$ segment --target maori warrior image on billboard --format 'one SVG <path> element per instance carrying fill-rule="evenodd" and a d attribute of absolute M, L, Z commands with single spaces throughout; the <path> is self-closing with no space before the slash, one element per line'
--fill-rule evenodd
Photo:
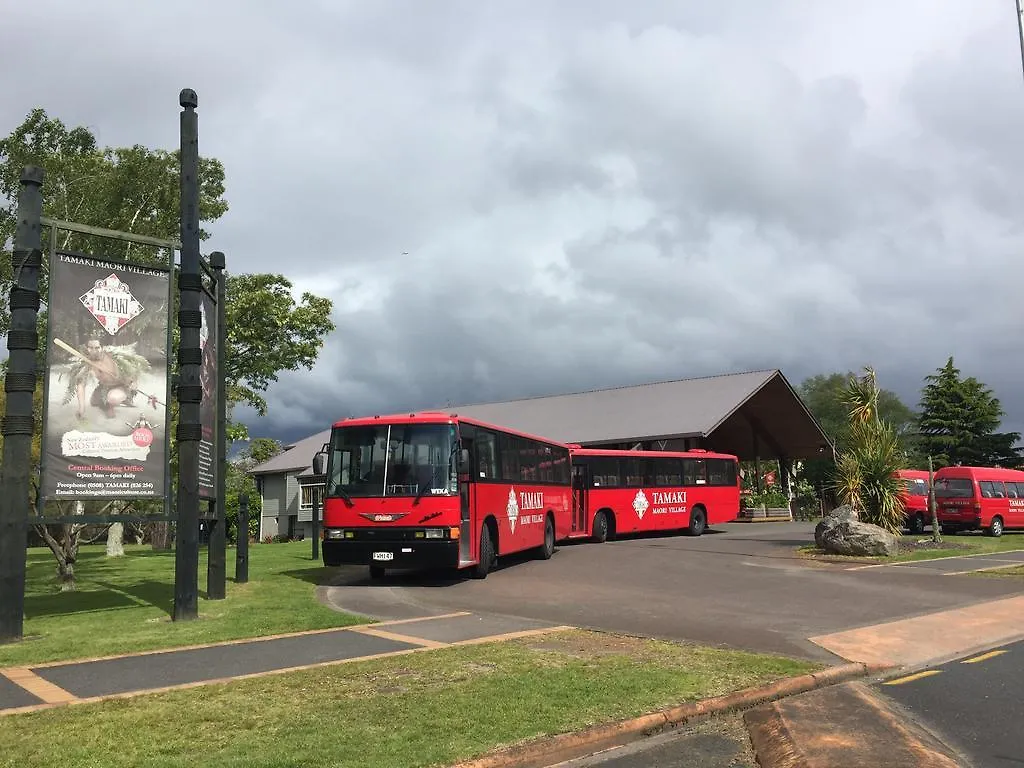
<path fill-rule="evenodd" d="M 169 272 L 165 269 L 108 261 L 77 254 L 57 253 L 51 263 L 47 358 L 48 393 L 43 422 L 43 471 L 41 491 L 45 498 L 148 498 L 165 496 L 166 456 Z"/>

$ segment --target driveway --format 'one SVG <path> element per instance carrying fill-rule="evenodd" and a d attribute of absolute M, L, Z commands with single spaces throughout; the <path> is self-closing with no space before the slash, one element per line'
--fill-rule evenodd
<path fill-rule="evenodd" d="M 369 582 L 365 568 L 340 568 L 328 599 L 338 607 L 387 618 L 396 613 L 467 611 L 508 615 L 585 627 L 834 661 L 838 659 L 806 638 L 1024 593 L 1023 586 L 1015 581 L 939 575 L 928 569 L 894 568 L 865 569 L 845 564 L 814 562 L 795 556 L 795 548 L 813 541 L 813 523 L 724 524 L 698 538 L 666 535 L 628 538 L 602 544 L 580 543 L 561 545 L 548 562 L 524 556 L 502 558 L 501 566 L 482 581 L 445 579 L 421 573 L 396 573 L 379 582 Z"/>

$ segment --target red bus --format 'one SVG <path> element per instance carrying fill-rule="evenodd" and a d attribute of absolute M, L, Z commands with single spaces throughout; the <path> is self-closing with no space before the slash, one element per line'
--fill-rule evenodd
<path fill-rule="evenodd" d="M 568 537 L 571 514 L 570 458 L 567 445 L 451 414 L 424 412 L 410 414 L 347 419 L 333 424 L 329 443 L 314 459 L 314 473 L 326 475 L 323 511 L 323 562 L 327 565 L 369 565 L 371 578 L 381 578 L 388 568 L 466 568 L 474 578 L 485 578 L 500 555 L 536 548 L 541 559 L 551 558 L 556 540 Z"/>
<path fill-rule="evenodd" d="M 928 506 L 928 489 L 929 473 L 923 470 L 905 469 L 895 473 L 900 482 L 901 487 L 900 496 L 904 509 L 904 521 L 910 531 L 915 534 L 923 533 L 926 525 L 931 525 L 931 516 Z"/>
<path fill-rule="evenodd" d="M 1001 536 L 1005 529 L 1024 529 L 1024 471 L 1003 468 L 952 466 L 942 468 L 934 473 L 934 482 L 938 519 L 943 533 L 955 533 L 962 530 L 974 530 L 981 529 L 991 536 Z"/>
<path fill-rule="evenodd" d="M 690 535 L 701 536 L 707 526 L 736 520 L 740 510 L 740 481 L 737 456 L 697 450 L 683 452 L 606 450 L 570 446 L 573 476 L 573 514 L 570 538 L 589 537 L 600 543 L 619 534 L 668 530 L 686 530 Z"/>

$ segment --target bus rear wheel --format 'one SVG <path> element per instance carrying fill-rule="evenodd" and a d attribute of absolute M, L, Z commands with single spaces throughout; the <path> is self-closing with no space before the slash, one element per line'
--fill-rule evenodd
<path fill-rule="evenodd" d="M 706 526 L 706 515 L 703 507 L 695 507 L 691 512 L 689 525 L 687 529 L 688 534 L 692 536 L 701 536 L 705 530 Z"/>
<path fill-rule="evenodd" d="M 992 520 L 991 524 L 987 532 L 989 536 L 998 537 L 1002 535 L 1004 527 L 1003 521 L 1001 517 L 995 516 Z"/>

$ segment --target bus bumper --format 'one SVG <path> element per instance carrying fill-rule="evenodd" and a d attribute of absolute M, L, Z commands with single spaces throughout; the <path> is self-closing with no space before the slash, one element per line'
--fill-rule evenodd
<path fill-rule="evenodd" d="M 375 541 L 343 540 L 323 540 L 322 545 L 323 563 L 327 566 L 354 565 L 374 565 L 389 568 L 456 568 L 459 563 L 459 540 Z"/>

